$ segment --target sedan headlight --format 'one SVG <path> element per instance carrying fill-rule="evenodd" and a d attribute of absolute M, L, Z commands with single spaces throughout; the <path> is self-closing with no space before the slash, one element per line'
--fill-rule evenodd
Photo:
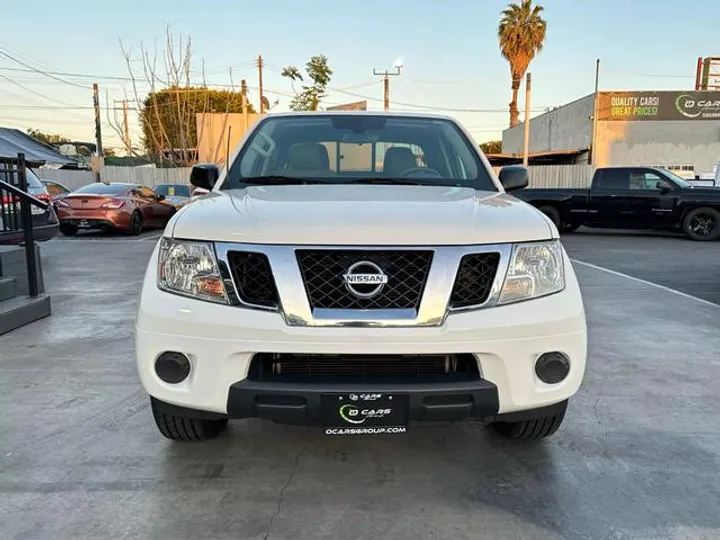
<path fill-rule="evenodd" d="M 191 297 L 212 302 L 227 304 L 228 298 L 218 266 L 212 244 L 204 242 L 185 241 L 162 238 L 160 245 L 157 282 L 158 288 L 167 292 Z"/>
<path fill-rule="evenodd" d="M 565 286 L 563 256 L 560 244 L 558 240 L 549 242 L 522 244 L 514 245 L 508 270 L 498 303 L 501 305 L 540 297 L 561 291 Z"/>

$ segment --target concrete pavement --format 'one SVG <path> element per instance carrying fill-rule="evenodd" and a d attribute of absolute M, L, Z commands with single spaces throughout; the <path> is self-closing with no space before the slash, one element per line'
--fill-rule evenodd
<path fill-rule="evenodd" d="M 314 429 L 282 426 L 260 421 L 231 422 L 229 430 L 217 440 L 196 444 L 174 444 L 159 436 L 134 369 L 132 328 L 138 288 L 155 239 L 148 236 L 83 242 L 79 239 L 53 241 L 42 246 L 46 285 L 52 296 L 54 316 L 0 338 L 0 539 L 297 539 L 556 539 L 720 539 L 720 484 L 716 475 L 720 458 L 720 359 L 720 307 L 696 301 L 659 288 L 588 267 L 577 266 L 590 323 L 589 366 L 584 387 L 571 404 L 566 421 L 556 436 L 536 446 L 503 441 L 475 424 L 415 427 L 406 436 L 374 439 L 329 439 Z M 566 241 L 571 257 L 631 271 L 639 249 L 651 267 L 635 267 L 647 279 L 656 261 L 683 259 L 687 269 L 696 256 L 720 269 L 720 251 L 687 241 L 681 256 L 666 248 L 670 239 L 645 243 L 578 236 Z M 706 288 L 718 290 L 719 278 Z"/>

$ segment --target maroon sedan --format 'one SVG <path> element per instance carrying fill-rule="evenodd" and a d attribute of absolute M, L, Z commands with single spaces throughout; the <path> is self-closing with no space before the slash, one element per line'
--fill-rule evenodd
<path fill-rule="evenodd" d="M 91 229 L 118 230 L 137 235 L 145 228 L 164 227 L 176 210 L 173 206 L 162 203 L 164 197 L 156 195 L 150 188 L 139 185 L 119 183 L 93 183 L 83 187 L 57 201 L 58 216 L 60 223 L 60 231 L 67 236 L 75 235 L 79 229 Z"/>

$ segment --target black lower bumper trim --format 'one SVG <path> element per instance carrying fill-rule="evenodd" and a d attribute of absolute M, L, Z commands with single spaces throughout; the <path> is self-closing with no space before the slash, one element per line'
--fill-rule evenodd
<path fill-rule="evenodd" d="M 322 396 L 326 394 L 374 392 L 386 394 L 406 394 L 409 399 L 409 418 L 415 421 L 453 421 L 471 417 L 482 418 L 493 417 L 498 414 L 498 391 L 493 383 L 481 379 L 472 381 L 425 384 L 420 383 L 408 384 L 301 384 L 273 383 L 245 380 L 234 384 L 230 387 L 227 405 L 227 410 L 229 418 L 263 418 L 286 424 L 321 425 L 322 407 Z"/>

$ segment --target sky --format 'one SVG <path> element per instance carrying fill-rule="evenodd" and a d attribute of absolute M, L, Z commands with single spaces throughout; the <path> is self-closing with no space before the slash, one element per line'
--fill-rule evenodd
<path fill-rule="evenodd" d="M 499 52 L 496 33 L 499 17 L 506 0 L 448 0 L 441 2 L 398 0 L 275 0 L 268 2 L 212 0 L 129 0 L 101 9 L 101 3 L 81 0 L 64 1 L 24 0 L 3 8 L 3 30 L 0 34 L 0 127 L 32 128 L 93 142 L 92 82 L 99 83 L 102 106 L 119 108 L 118 100 L 135 98 L 120 43 L 131 52 L 131 67 L 142 80 L 141 44 L 162 58 L 167 27 L 176 38 L 192 38 L 193 74 L 201 81 L 203 62 L 209 85 L 226 85 L 247 78 L 251 100 L 258 106 L 256 57 L 261 54 L 265 63 L 264 84 L 269 101 L 280 100 L 275 110 L 286 110 L 292 95 L 289 81 L 278 74 L 284 65 L 303 65 L 311 55 L 325 54 L 334 72 L 325 105 L 368 99 L 369 109 L 382 109 L 383 86 L 372 70 L 391 69 L 399 57 L 404 62 L 401 74 L 391 79 L 391 109 L 407 111 L 431 110 L 457 117 L 480 142 L 499 138 L 509 119 L 510 78 L 508 65 Z M 685 4 L 663 0 L 544 0 L 547 35 L 544 49 L 532 63 L 532 116 L 593 92 L 596 58 L 601 58 L 600 90 L 657 90 L 692 89 L 698 56 L 720 56 L 717 22 L 720 18 L 720 1 L 700 0 Z M 104 146 L 120 148 L 123 142 L 111 126 L 121 119 L 120 111 L 104 110 L 102 116 Z M 138 142 L 140 130 L 136 114 L 130 110 L 131 136 Z M 33 69 L 85 75 L 43 75 Z M 141 99 L 149 86 L 138 87 Z"/>

